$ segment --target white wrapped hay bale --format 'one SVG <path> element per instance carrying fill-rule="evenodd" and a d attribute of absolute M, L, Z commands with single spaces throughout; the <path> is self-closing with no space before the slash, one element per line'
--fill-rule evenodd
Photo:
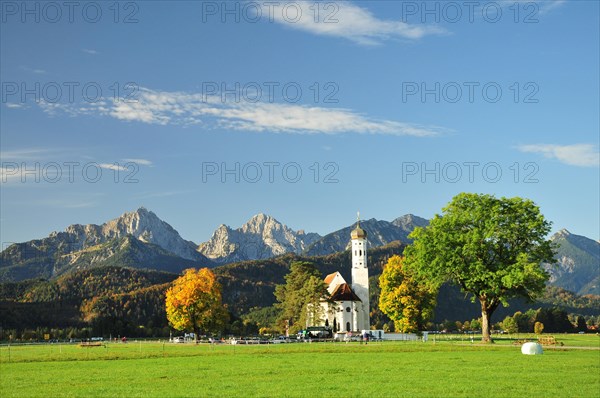
<path fill-rule="evenodd" d="M 531 342 L 527 342 L 522 345 L 521 350 L 522 354 L 529 355 L 539 355 L 543 354 L 543 350 L 541 345 L 539 343 Z"/>

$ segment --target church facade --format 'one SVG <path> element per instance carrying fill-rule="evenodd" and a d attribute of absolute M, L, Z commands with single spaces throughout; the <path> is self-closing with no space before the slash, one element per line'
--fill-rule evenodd
<path fill-rule="evenodd" d="M 352 262 L 351 275 L 352 279 L 350 284 L 344 279 L 340 273 L 336 272 L 326 276 L 325 281 L 330 297 L 321 301 L 323 317 L 319 326 L 330 326 L 334 332 L 354 332 L 370 329 L 369 286 L 367 260 L 367 233 L 361 227 L 358 221 L 357 226 L 351 233 L 351 242 Z"/>

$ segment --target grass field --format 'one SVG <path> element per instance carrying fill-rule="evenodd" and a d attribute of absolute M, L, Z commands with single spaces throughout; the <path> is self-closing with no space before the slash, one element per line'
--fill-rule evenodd
<path fill-rule="evenodd" d="M 543 356 L 523 356 L 518 347 L 501 342 L 487 348 L 457 339 L 449 341 L 371 343 L 367 346 L 356 343 L 307 343 L 251 346 L 174 344 L 151 342 L 112 343 L 102 347 L 85 348 L 73 345 L 10 346 L 10 352 L 7 346 L 0 347 L 0 397 L 116 396 L 139 397 L 215 396 L 331 396 L 350 397 L 360 396 L 437 397 L 484 397 L 596 397 L 600 388 L 600 356 L 598 336 L 557 336 L 567 349 L 546 349 Z M 585 349 L 568 349 L 572 345 Z"/>

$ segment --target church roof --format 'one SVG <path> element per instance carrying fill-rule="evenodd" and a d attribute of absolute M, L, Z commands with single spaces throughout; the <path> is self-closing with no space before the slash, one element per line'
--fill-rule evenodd
<path fill-rule="evenodd" d="M 331 299 L 334 301 L 361 301 L 359 297 L 353 292 L 349 284 L 343 283 L 336 287 L 331 295 Z"/>
<path fill-rule="evenodd" d="M 328 285 L 330 284 L 338 273 L 337 271 L 326 276 L 324 280 L 324 283 Z"/>

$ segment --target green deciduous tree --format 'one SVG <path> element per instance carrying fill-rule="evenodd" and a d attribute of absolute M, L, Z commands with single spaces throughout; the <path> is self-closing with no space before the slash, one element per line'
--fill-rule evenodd
<path fill-rule="evenodd" d="M 258 308 L 253 308 L 247 313 L 242 316 L 243 321 L 249 321 L 257 325 L 259 328 L 262 327 L 274 328 L 280 315 L 279 310 L 273 306 L 268 307 Z"/>
<path fill-rule="evenodd" d="M 535 318 L 537 312 L 533 309 L 529 309 L 524 313 L 517 311 L 513 316 L 517 324 L 518 328 L 518 332 L 525 333 L 530 333 L 533 331 L 533 327 Z"/>
<path fill-rule="evenodd" d="M 501 326 L 504 331 L 508 333 L 516 333 L 520 330 L 518 330 L 518 325 L 515 319 L 516 318 L 510 317 L 512 316 L 508 316 L 501 322 Z"/>
<path fill-rule="evenodd" d="M 381 291 L 379 298 L 379 307 L 388 317 L 394 321 L 396 331 L 407 333 L 412 332 L 417 332 L 424 329 L 427 322 L 432 316 L 436 300 L 436 293 L 427 284 L 419 284 L 405 268 L 403 264 L 404 259 L 397 255 L 390 258 L 384 268 L 379 280 Z"/>
<path fill-rule="evenodd" d="M 557 307 L 550 308 L 543 308 L 539 309 L 536 315 L 535 321 L 538 321 L 544 324 L 544 330 L 549 333 L 568 333 L 573 332 L 573 324 L 569 321 L 568 314 L 565 310 Z"/>
<path fill-rule="evenodd" d="M 481 329 L 481 319 L 479 318 L 477 319 L 475 319 L 471 320 L 471 329 L 473 330 L 477 330 Z"/>
<path fill-rule="evenodd" d="M 320 300 L 328 297 L 327 288 L 314 264 L 307 262 L 293 262 L 290 267 L 290 271 L 285 277 L 286 284 L 277 285 L 275 291 L 275 295 L 278 302 L 276 306 L 280 309 L 281 313 L 279 323 L 281 327 L 289 320 L 290 332 L 293 333 L 303 328 L 307 320 L 316 323 L 323 317 Z"/>
<path fill-rule="evenodd" d="M 500 304 L 507 305 L 507 299 L 520 296 L 531 299 L 542 293 L 549 275 L 541 266 L 542 262 L 553 263 L 553 245 L 546 237 L 550 230 L 550 223 L 545 220 L 538 207 L 530 200 L 519 198 L 497 198 L 491 195 L 462 193 L 456 196 L 443 210 L 443 214 L 435 216 L 428 227 L 415 229 L 410 236 L 415 242 L 405 250 L 408 267 L 430 284 L 437 286 L 448 280 L 459 285 L 464 292 L 471 293 L 481 304 L 483 342 L 491 342 L 490 331 L 490 317 Z"/>
<path fill-rule="evenodd" d="M 325 312 L 321 302 L 323 300 L 327 300 L 328 296 L 327 286 L 321 278 L 322 277 L 310 276 L 305 283 L 301 294 L 305 297 L 305 306 L 300 318 L 300 324 L 309 326 L 312 325 L 320 325 L 325 318 Z"/>

